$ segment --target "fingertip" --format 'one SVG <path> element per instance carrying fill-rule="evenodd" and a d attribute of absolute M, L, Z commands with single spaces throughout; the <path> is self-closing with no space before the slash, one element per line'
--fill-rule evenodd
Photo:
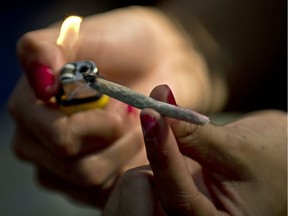
<path fill-rule="evenodd" d="M 157 100 L 164 102 L 166 102 L 173 105 L 177 105 L 175 98 L 172 92 L 172 91 L 168 85 L 165 84 L 157 86 L 151 91 L 150 96 L 151 97 Z"/>
<path fill-rule="evenodd" d="M 172 91 L 169 87 L 167 84 L 167 86 L 168 90 L 166 100 L 167 103 L 177 106 L 176 100 Z"/>
<path fill-rule="evenodd" d="M 52 96 L 56 95 L 58 87 L 55 76 L 53 72 L 49 66 L 42 64 L 36 64 L 32 67 L 34 72 L 26 73 L 29 83 L 33 90 L 37 98 L 45 101 L 49 100 Z"/>
<path fill-rule="evenodd" d="M 24 70 L 30 85 L 34 91 L 35 94 L 39 99 L 47 101 L 53 96 L 56 95 L 58 89 L 57 74 L 60 70 L 67 60 L 64 50 L 56 44 L 56 40 L 59 33 L 57 29 L 51 28 L 47 28 L 29 32 L 24 34 L 17 42 L 17 52 L 20 63 Z"/>
<path fill-rule="evenodd" d="M 156 139 L 159 133 L 159 125 L 157 120 L 156 113 L 154 110 L 150 109 L 144 109 L 140 114 L 140 119 L 143 132 L 144 139 L 148 141 Z"/>
<path fill-rule="evenodd" d="M 166 121 L 159 113 L 154 110 L 150 109 L 144 109 L 140 114 L 140 118 L 146 149 L 148 158 L 150 162 L 154 161 L 153 162 L 157 161 L 157 158 L 161 157 L 161 155 L 164 148 L 165 151 L 167 139 L 169 138 L 169 129 L 168 125 Z"/>
<path fill-rule="evenodd" d="M 174 136 L 165 118 L 163 118 L 160 114 L 155 111 L 151 109 L 146 109 L 141 112 L 140 116 L 143 133 L 145 144 L 147 156 L 148 159 L 154 172 L 163 171 L 162 167 L 165 167 L 173 161 L 175 157 L 175 154 L 178 154 L 179 150 Z"/>

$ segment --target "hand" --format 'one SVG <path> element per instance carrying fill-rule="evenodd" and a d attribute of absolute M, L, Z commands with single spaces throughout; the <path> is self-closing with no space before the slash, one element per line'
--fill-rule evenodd
<path fill-rule="evenodd" d="M 286 215 L 287 206 L 286 193 L 287 189 L 286 162 L 286 154 L 287 114 L 277 111 L 262 111 L 249 114 L 241 119 L 223 126 L 216 126 L 211 124 L 204 126 L 198 126 L 188 123 L 170 119 L 166 119 L 153 110 L 148 109 L 141 112 L 141 119 L 148 158 L 154 175 L 145 168 L 140 168 L 129 171 L 120 179 L 106 206 L 104 215 L 193 215 L 198 216 L 205 215 Z M 172 103 L 170 90 L 162 86 L 153 90 L 151 94 L 155 98 Z"/>
<path fill-rule="evenodd" d="M 136 111 L 117 101 L 112 100 L 105 109 L 92 110 L 78 113 L 68 117 L 63 113 L 52 103 L 48 102 L 49 98 L 55 95 L 58 91 L 57 78 L 60 68 L 67 62 L 86 59 L 95 61 L 99 69 L 106 78 L 147 94 L 151 87 L 161 82 L 169 83 L 182 98 L 183 105 L 194 105 L 200 109 L 203 106 L 199 96 L 202 89 L 206 90 L 206 73 L 201 58 L 187 45 L 185 40 L 175 29 L 165 16 L 155 10 L 133 7 L 85 18 L 81 27 L 81 33 L 78 45 L 75 49 L 74 56 L 65 56 L 65 51 L 55 43 L 59 30 L 59 25 L 25 34 L 18 42 L 18 55 L 26 75 L 20 80 L 9 101 L 9 110 L 16 122 L 17 128 L 14 138 L 15 151 L 19 157 L 32 163 L 36 166 L 40 183 L 47 187 L 61 191 L 73 198 L 98 206 L 103 206 L 116 179 L 127 169 L 147 163 L 140 125 L 135 115 Z M 185 91 L 182 86 L 189 86 Z"/>
<path fill-rule="evenodd" d="M 106 78 L 134 89 L 143 93 L 148 94 L 154 86 L 160 82 L 172 86 L 181 106 L 193 106 L 194 109 L 204 109 L 204 99 L 209 98 L 210 92 L 209 78 L 207 72 L 206 64 L 200 55 L 191 45 L 168 18 L 162 13 L 155 9 L 139 7 L 128 7 L 89 17 L 85 17 L 81 25 L 79 39 L 74 47 L 74 53 L 67 55 L 66 49 L 55 44 L 59 33 L 59 24 L 56 24 L 49 28 L 27 33 L 18 42 L 18 52 L 19 58 L 31 86 L 38 98 L 46 100 L 55 95 L 57 91 L 57 77 L 61 68 L 65 63 L 80 60 L 91 60 L 96 62 L 98 68 L 102 75 Z"/>

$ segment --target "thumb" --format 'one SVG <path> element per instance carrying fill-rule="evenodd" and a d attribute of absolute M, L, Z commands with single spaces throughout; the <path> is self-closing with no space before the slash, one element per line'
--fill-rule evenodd
<path fill-rule="evenodd" d="M 59 46 L 56 43 L 57 38 L 59 33 L 59 29 L 52 28 L 45 29 L 34 31 L 25 34 L 18 40 L 17 47 L 17 52 L 19 60 L 24 70 L 30 85 L 34 92 L 37 97 L 42 100 L 48 100 L 57 93 L 58 87 L 57 77 L 57 73 L 66 61 L 64 50 Z"/>
<path fill-rule="evenodd" d="M 243 151 L 243 147 L 241 144 L 241 138 L 237 138 L 235 132 L 229 132 L 229 128 L 210 124 L 202 126 L 203 125 L 196 125 L 186 122 L 173 119 L 167 119 L 170 127 L 174 135 L 179 148 L 182 154 L 186 155 L 200 163 L 201 165 L 222 175 L 231 179 L 237 180 L 248 177 L 249 174 L 242 156 Z M 176 105 L 176 101 L 170 88 L 166 85 L 155 87 L 150 95 L 155 99 L 170 103 Z"/>

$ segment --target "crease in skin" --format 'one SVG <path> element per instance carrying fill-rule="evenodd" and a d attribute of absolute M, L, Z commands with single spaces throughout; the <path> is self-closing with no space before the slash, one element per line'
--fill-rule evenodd
<path fill-rule="evenodd" d="M 211 169 L 216 169 L 221 175 L 223 179 L 228 179 L 234 181 L 249 181 L 253 179 L 253 174 L 251 170 L 247 166 L 247 160 L 241 157 L 241 152 L 237 152 L 245 144 L 245 140 L 242 140 L 241 137 L 236 137 L 234 133 L 230 134 L 229 131 L 224 133 L 223 132 L 220 127 L 212 125 L 202 126 L 185 123 L 182 130 L 180 131 L 176 128 L 178 124 L 173 127 L 173 122 L 172 124 L 172 132 L 176 135 L 179 148 L 181 152 L 189 157 L 193 158 L 197 161 L 204 167 Z M 209 132 L 214 131 L 214 134 L 209 134 L 209 137 L 205 136 L 206 127 L 215 127 Z M 220 143 L 231 143 L 231 149 L 226 148 Z M 234 154 L 229 151 L 233 150 Z"/>

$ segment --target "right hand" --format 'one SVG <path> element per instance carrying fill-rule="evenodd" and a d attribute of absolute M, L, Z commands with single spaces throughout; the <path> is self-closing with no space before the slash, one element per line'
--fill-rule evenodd
<path fill-rule="evenodd" d="M 60 69 L 65 63 L 78 60 L 91 60 L 96 62 L 99 69 L 107 79 L 120 83 L 143 93 L 148 93 L 152 87 L 162 82 L 167 83 L 171 86 L 179 97 L 182 105 L 195 107 L 201 110 L 202 104 L 201 97 L 203 92 L 207 92 L 207 75 L 201 59 L 174 28 L 167 18 L 157 11 L 136 7 L 132 7 L 112 11 L 107 13 L 85 18 L 81 27 L 79 43 L 75 50 L 75 56 L 66 56 L 65 51 L 55 44 L 59 31 L 59 25 L 28 33 L 19 40 L 18 47 L 19 58 L 26 75 L 18 83 L 9 101 L 9 110 L 15 120 L 17 129 L 14 138 L 15 151 L 19 157 L 34 164 L 37 169 L 40 182 L 45 186 L 63 192 L 71 197 L 99 207 L 103 206 L 116 179 L 127 169 L 147 163 L 145 150 L 138 118 L 134 115 L 137 111 L 130 112 L 130 108 L 116 100 L 112 100 L 105 109 L 90 110 L 67 116 L 47 100 L 58 92 L 57 77 Z"/>
<path fill-rule="evenodd" d="M 141 112 L 141 120 L 146 147 L 147 156 L 149 160 L 151 168 L 141 167 L 126 172 L 119 181 L 108 201 L 104 212 L 104 216 L 139 216 L 163 216 L 173 215 L 202 216 L 234 216 L 238 215 L 269 216 L 285 216 L 287 209 L 287 129 L 287 113 L 273 110 L 254 112 L 234 122 L 221 126 L 217 126 L 210 124 L 203 126 L 198 126 L 190 123 L 164 117 L 152 109 L 146 109 Z M 175 100 L 171 96 L 171 92 L 167 87 L 159 86 L 152 91 L 151 96 L 159 100 L 175 104 Z"/>

